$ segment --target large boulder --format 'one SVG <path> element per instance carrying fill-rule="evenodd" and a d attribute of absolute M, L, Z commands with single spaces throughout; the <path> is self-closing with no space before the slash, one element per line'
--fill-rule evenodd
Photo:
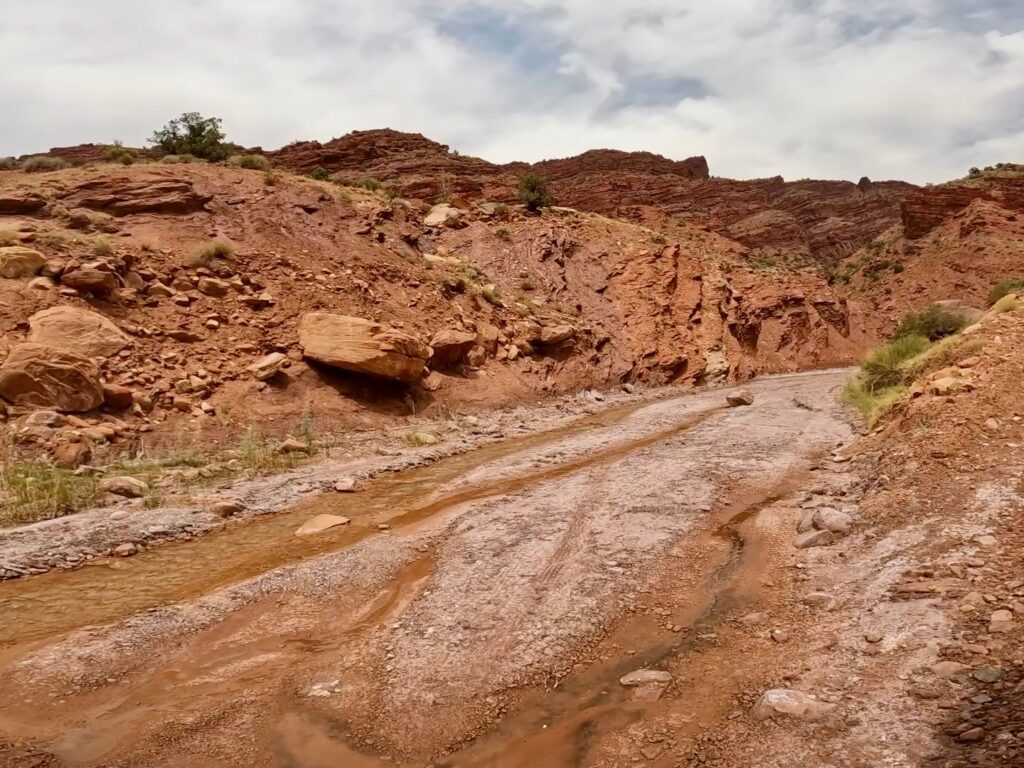
<path fill-rule="evenodd" d="M 551 345 L 558 344 L 571 338 L 575 335 L 576 331 L 572 326 L 561 324 L 559 325 L 545 326 L 540 329 L 539 336 L 539 342 L 544 345 Z"/>
<path fill-rule="evenodd" d="M 0 277 L 12 279 L 34 276 L 39 273 L 45 263 L 45 259 L 42 254 L 33 249 L 21 246 L 10 246 L 0 248 Z"/>
<path fill-rule="evenodd" d="M 477 334 L 451 329 L 437 331 L 429 342 L 433 352 L 431 362 L 432 367 L 443 368 L 454 365 L 462 361 L 466 354 L 477 340 Z"/>
<path fill-rule="evenodd" d="M 99 313 L 66 305 L 61 305 L 42 310 L 30 316 L 28 341 L 89 357 L 112 357 L 127 346 L 131 340 L 114 323 Z"/>
<path fill-rule="evenodd" d="M 453 228 L 458 228 L 465 225 L 461 220 L 459 210 L 447 203 L 444 203 L 433 206 L 424 219 L 424 225 L 428 227 L 440 227 L 445 226 Z"/>
<path fill-rule="evenodd" d="M 51 408 L 68 412 L 79 412 L 93 410 L 103 403 L 103 392 L 98 368 L 90 359 L 38 343 L 26 342 L 14 347 L 0 368 L 0 397 L 18 405 Z"/>
<path fill-rule="evenodd" d="M 431 348 L 413 336 L 362 318 L 324 313 L 308 313 L 302 317 L 299 327 L 299 342 L 306 358 L 328 366 L 405 382 L 413 382 L 419 379 L 431 354 Z"/>

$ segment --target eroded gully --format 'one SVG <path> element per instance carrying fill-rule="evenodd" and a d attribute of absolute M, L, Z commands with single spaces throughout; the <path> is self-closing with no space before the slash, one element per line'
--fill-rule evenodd
<path fill-rule="evenodd" d="M 800 487 L 811 462 L 845 435 L 831 402 L 839 377 L 833 373 L 767 380 L 756 385 L 760 404 L 744 414 L 723 411 L 718 393 L 632 408 L 554 435 L 497 445 L 409 473 L 376 481 L 361 494 L 343 500 L 354 527 L 309 541 L 290 535 L 302 520 L 321 511 L 336 511 L 337 497 L 322 497 L 269 520 L 253 522 L 195 542 L 158 549 L 117 570 L 94 568 L 25 581 L 0 596 L 18 619 L 4 627 L 8 663 L 62 646 L 61 635 L 88 623 L 109 622 L 161 603 L 179 601 L 299 560 L 355 547 L 371 537 L 435 535 L 385 581 L 341 606 L 329 619 L 279 620 L 252 632 L 276 610 L 271 599 L 257 601 L 190 636 L 173 660 L 130 679 L 77 692 L 79 711 L 72 715 L 48 704 L 26 708 L 34 716 L 52 709 L 53 723 L 32 733 L 70 765 L 103 765 L 121 749 L 137 756 L 124 765 L 229 765 L 215 760 L 164 762 L 148 746 L 146 731 L 180 710 L 215 711 L 244 691 L 263 691 L 273 722 L 249 756 L 254 765 L 377 766 L 448 752 L 436 765 L 555 766 L 587 765 L 592 745 L 629 724 L 658 702 L 615 684 L 626 671 L 676 662 L 738 601 L 751 598 L 762 557 L 754 523 L 757 513 Z M 465 532 L 451 529 L 452 521 L 478 514 L 481 525 L 508 526 L 508 502 L 531 505 L 533 528 L 542 529 L 549 514 L 557 530 L 533 566 L 512 555 L 540 596 L 536 609 L 510 609 L 504 626 L 479 632 L 489 653 L 511 651 L 534 663 L 522 643 L 534 624 L 552 624 L 556 615 L 571 630 L 551 629 L 560 655 L 575 647 L 570 664 L 548 658 L 549 675 L 510 675 L 499 659 L 480 661 L 456 693 L 447 688 L 431 724 L 410 724 L 408 738 L 380 725 L 398 714 L 416 712 L 426 662 L 438 674 L 479 649 L 459 648 L 437 657 L 423 622 L 437 622 L 435 603 L 459 614 L 472 614 L 475 604 L 455 566 Z M 605 493 L 651 486 L 651 499 L 685 507 L 665 494 L 676 487 L 657 475 L 637 479 L 642 471 L 691 473 L 692 505 L 685 522 L 658 520 L 658 535 L 606 542 L 587 525 L 607 527 L 600 510 L 614 510 L 630 500 L 604 498 Z M 601 599 L 611 589 L 663 588 L 666 562 L 688 569 L 685 583 L 664 587 L 676 591 L 670 628 L 622 610 L 624 602 Z M 326 665 L 346 670 L 353 696 L 332 713 L 281 694 Z M 589 606 L 547 605 L 549 590 L 586 583 L 604 615 L 600 621 L 572 620 Z M 496 708 L 465 715 L 447 711 L 490 693 L 502 701 Z M 595 571 L 611 551 L 636 559 L 636 571 L 615 566 Z M 0 710 L 0 731 L 22 728 L 27 714 Z M 217 673 L 257 657 L 264 660 L 248 673 Z M 380 648 L 416 661 L 380 664 Z M 509 606 L 519 603 L 521 584 L 508 581 Z M 219 740 L 214 727 L 198 739 L 208 749 Z M 99 589 L 101 607 L 76 603 Z M 90 711 L 95 717 L 82 727 L 72 723 Z M 389 534 L 376 532 L 381 521 L 393 526 Z M 665 557 L 673 540 L 678 562 Z M 595 657 L 579 649 L 602 647 Z"/>

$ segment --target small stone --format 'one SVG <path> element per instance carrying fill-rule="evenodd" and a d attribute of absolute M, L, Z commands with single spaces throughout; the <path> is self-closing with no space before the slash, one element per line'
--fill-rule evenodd
<path fill-rule="evenodd" d="M 789 638 L 789 634 L 785 630 L 779 629 L 773 629 L 770 634 L 772 640 L 778 643 L 783 643 L 787 642 Z"/>
<path fill-rule="evenodd" d="M 1013 631 L 1014 619 L 1013 613 L 1009 610 L 1001 609 L 995 611 L 990 615 L 989 632 L 994 633 L 1000 633 Z"/>
<path fill-rule="evenodd" d="M 849 533 L 852 523 L 852 519 L 850 515 L 829 507 L 823 507 L 816 510 L 814 514 L 813 521 L 814 527 L 820 530 L 824 530 L 843 535 Z"/>
<path fill-rule="evenodd" d="M 246 371 L 253 375 L 254 378 L 260 381 L 265 381 L 276 375 L 287 359 L 286 355 L 279 352 L 275 352 L 264 356 L 247 367 Z"/>
<path fill-rule="evenodd" d="M 734 407 L 749 406 L 753 404 L 754 400 L 754 395 L 750 390 L 744 389 L 726 395 L 726 401 L 729 407 Z"/>
<path fill-rule="evenodd" d="M 334 491 L 342 493 L 349 493 L 357 491 L 356 484 L 356 479 L 351 476 L 347 476 L 339 479 L 334 485 Z"/>
<path fill-rule="evenodd" d="M 773 689 L 764 692 L 750 711 L 754 720 L 764 720 L 777 715 L 784 715 L 804 720 L 818 720 L 833 709 L 834 705 L 821 702 L 798 690 L 786 689 Z"/>
<path fill-rule="evenodd" d="M 633 687 L 653 684 L 666 685 L 671 681 L 672 677 L 669 672 L 660 670 L 641 669 L 629 673 L 620 678 L 619 683 L 625 687 Z"/>
<path fill-rule="evenodd" d="M 831 610 L 835 608 L 838 602 L 834 596 L 823 592 L 814 592 L 805 596 L 801 601 L 806 605 L 810 607 L 823 608 L 827 610 Z"/>
<path fill-rule="evenodd" d="M 128 476 L 121 476 L 119 477 L 107 478 L 101 481 L 99 487 L 101 491 L 130 498 L 139 498 L 145 495 L 149 488 L 146 483 L 136 478 Z"/>
<path fill-rule="evenodd" d="M 980 682 L 989 684 L 999 682 L 1003 677 L 1003 670 L 997 667 L 985 666 L 974 671 L 973 677 Z"/>
<path fill-rule="evenodd" d="M 954 661 L 939 661 L 931 667 L 931 671 L 937 676 L 946 679 L 951 679 L 958 676 L 966 674 L 970 669 L 967 665 Z"/>
<path fill-rule="evenodd" d="M 883 639 L 884 636 L 880 632 L 876 631 L 870 631 L 864 634 L 864 638 L 868 643 L 875 644 L 880 643 Z"/>
<path fill-rule="evenodd" d="M 138 549 L 134 543 L 126 542 L 116 546 L 113 551 L 113 555 L 119 557 L 127 557 L 135 555 L 137 553 Z"/>
<path fill-rule="evenodd" d="M 830 545 L 835 541 L 835 535 L 831 531 L 823 530 L 814 530 L 798 534 L 793 542 L 793 546 L 798 549 L 802 549 Z"/>
<path fill-rule="evenodd" d="M 972 743 L 981 741 L 985 735 L 984 729 L 979 727 L 974 727 L 958 735 L 957 740 L 967 743 Z"/>
<path fill-rule="evenodd" d="M 236 501 L 220 501 L 212 504 L 209 509 L 210 512 L 219 517 L 224 518 L 232 517 L 245 509 L 244 505 Z"/>
<path fill-rule="evenodd" d="M 309 453 L 309 447 L 307 443 L 293 438 L 288 438 L 280 443 L 277 448 L 277 453 Z"/>

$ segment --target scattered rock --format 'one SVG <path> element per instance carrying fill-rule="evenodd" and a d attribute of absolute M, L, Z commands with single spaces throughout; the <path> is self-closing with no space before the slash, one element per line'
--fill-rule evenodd
<path fill-rule="evenodd" d="M 462 361 L 466 354 L 476 342 L 477 334 L 451 329 L 438 331 L 431 339 L 429 345 L 432 349 L 432 355 L 430 359 L 431 367 L 442 368 L 455 365 Z"/>
<path fill-rule="evenodd" d="M 849 533 L 852 523 L 852 516 L 829 507 L 823 507 L 818 509 L 814 512 L 813 521 L 814 527 L 818 529 L 844 535 Z"/>
<path fill-rule="evenodd" d="M 966 674 L 971 669 L 967 665 L 954 661 L 947 660 L 938 662 L 931 667 L 931 671 L 937 676 L 944 679 L 949 679 Z"/>
<path fill-rule="evenodd" d="M 347 493 L 355 492 L 357 489 L 357 483 L 355 477 L 348 476 L 339 479 L 334 485 L 334 490 L 338 492 Z"/>
<path fill-rule="evenodd" d="M 562 324 L 562 325 L 543 326 L 540 330 L 539 341 L 542 345 L 552 345 L 561 343 L 574 337 L 577 331 L 571 326 Z"/>
<path fill-rule="evenodd" d="M 147 484 L 140 479 L 129 476 L 120 476 L 103 479 L 98 486 L 101 491 L 129 498 L 140 498 L 148 492 L 149 488 Z"/>
<path fill-rule="evenodd" d="M 300 528 L 296 530 L 295 535 L 300 536 L 315 534 L 329 529 L 334 527 L 346 525 L 350 523 L 350 519 L 345 517 L 329 514 L 321 514 L 305 522 Z"/>
<path fill-rule="evenodd" d="M 14 347 L 0 368 L 0 396 L 17 405 L 51 408 L 67 412 L 81 412 L 96 409 L 103 401 L 103 392 L 98 368 L 90 359 L 42 344 L 26 342 Z"/>
<path fill-rule="evenodd" d="M 726 395 L 726 402 L 731 407 L 749 406 L 753 404 L 754 400 L 754 394 L 749 390 L 744 389 Z"/>
<path fill-rule="evenodd" d="M 39 273 L 45 262 L 43 255 L 36 250 L 22 246 L 8 246 L 0 248 L 0 277 L 14 279 L 34 276 Z"/>
<path fill-rule="evenodd" d="M 414 382 L 419 379 L 431 352 L 430 347 L 410 335 L 362 318 L 324 313 L 308 313 L 301 318 L 299 329 L 299 342 L 306 358 L 325 365 L 406 382 Z"/>
<path fill-rule="evenodd" d="M 247 367 L 246 371 L 252 374 L 254 378 L 260 381 L 265 381 L 275 376 L 287 360 L 287 356 L 279 352 L 274 352 L 264 356 Z"/>
<path fill-rule="evenodd" d="M 277 452 L 282 454 L 293 453 L 309 453 L 309 447 L 307 443 L 293 438 L 287 438 L 277 446 Z"/>
<path fill-rule="evenodd" d="M 423 221 L 424 226 L 431 227 L 439 227 L 444 226 L 457 228 L 462 224 L 459 210 L 448 204 L 444 203 L 433 206 Z"/>
<path fill-rule="evenodd" d="M 131 389 L 127 387 L 115 384 L 105 384 L 102 389 L 104 405 L 113 410 L 117 410 L 122 411 L 131 408 L 134 402 L 134 395 Z"/>
<path fill-rule="evenodd" d="M 997 667 L 989 666 L 984 666 L 974 671 L 972 676 L 980 682 L 990 684 L 999 682 L 1004 676 L 1003 670 Z"/>
<path fill-rule="evenodd" d="M 227 295 L 231 288 L 230 284 L 225 281 L 210 277 L 200 277 L 197 283 L 197 289 L 202 294 L 213 297 L 222 297 Z"/>
<path fill-rule="evenodd" d="M 667 685 L 672 679 L 670 672 L 659 670 L 641 669 L 628 673 L 620 678 L 619 682 L 622 686 L 629 687 L 639 686 L 652 684 Z"/>
<path fill-rule="evenodd" d="M 58 305 L 35 313 L 28 320 L 30 329 L 27 340 L 86 357 L 112 357 L 130 344 L 130 338 L 111 321 L 97 312 L 66 305 Z"/>
<path fill-rule="evenodd" d="M 244 505 L 236 501 L 220 501 L 212 504 L 209 508 L 210 512 L 221 518 L 225 518 L 232 517 L 245 509 Z"/>
<path fill-rule="evenodd" d="M 1004 609 L 994 611 L 990 616 L 989 632 L 994 633 L 1000 633 L 1012 631 L 1014 623 L 1014 616 L 1011 610 Z"/>
<path fill-rule="evenodd" d="M 834 705 L 820 702 L 801 691 L 789 689 L 773 689 L 764 692 L 751 709 L 751 716 L 756 720 L 765 720 L 776 715 L 784 715 L 798 719 L 811 721 L 820 719 L 834 709 Z"/>
<path fill-rule="evenodd" d="M 794 540 L 793 544 L 796 548 L 801 549 L 831 545 L 835 540 L 836 536 L 831 531 L 823 530 L 814 530 L 798 534 Z"/>
<path fill-rule="evenodd" d="M 139 551 L 137 546 L 133 543 L 129 542 L 125 542 L 116 546 L 113 550 L 112 555 L 119 557 L 127 557 L 135 555 Z"/>

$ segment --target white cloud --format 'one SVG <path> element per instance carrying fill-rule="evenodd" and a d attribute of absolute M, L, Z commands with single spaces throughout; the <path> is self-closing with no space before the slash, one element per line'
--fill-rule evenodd
<path fill-rule="evenodd" d="M 0 124 L 0 154 L 19 154 L 84 141 L 142 142 L 152 130 L 182 111 L 194 109 L 222 117 L 232 139 L 273 148 L 296 138 L 328 139 L 355 129 L 387 127 L 418 132 L 496 161 L 562 156 L 601 146 L 655 151 L 675 158 L 705 153 L 716 175 L 903 178 L 931 182 L 962 174 L 968 167 L 1024 157 L 1024 13 L 1007 0 L 858 0 L 509 0 L 491 3 L 467 0 L 209 0 L 168 5 L 147 0 L 39 0 L 7 9 L 0 35 L 0 100 L 7 108 Z"/>

